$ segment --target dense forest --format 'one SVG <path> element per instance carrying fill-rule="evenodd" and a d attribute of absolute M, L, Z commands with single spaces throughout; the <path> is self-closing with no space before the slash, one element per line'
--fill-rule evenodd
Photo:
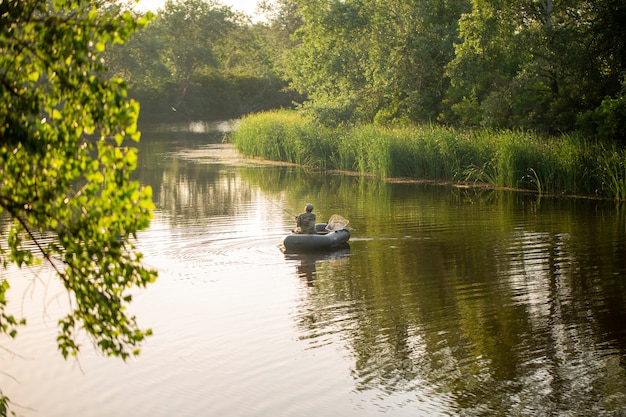
<path fill-rule="evenodd" d="M 154 121 L 219 120 L 239 117 L 245 114 L 271 109 L 290 107 L 294 101 L 302 101 L 302 96 L 291 90 L 278 69 L 277 54 L 289 49 L 288 45 L 281 46 L 277 36 L 288 38 L 288 34 L 277 34 L 275 26 L 264 23 L 253 23 L 251 17 L 235 12 L 231 8 L 214 1 L 192 0 L 176 0 L 167 2 L 154 15 L 149 25 L 124 44 L 119 45 L 106 52 L 105 59 L 112 74 L 122 78 L 128 83 L 130 95 L 141 103 L 140 123 Z M 132 1 L 127 1 L 122 7 L 132 7 Z"/>
<path fill-rule="evenodd" d="M 277 0 L 259 3 L 265 18 L 256 22 L 213 0 L 170 0 L 157 12 L 148 27 L 136 34 L 128 43 L 113 50 L 107 57 L 111 71 L 129 81 L 132 93 L 142 104 L 142 119 L 222 119 L 274 108 L 296 107 L 328 126 L 361 122 L 383 125 L 434 124 L 466 128 L 528 129 L 548 133 L 579 131 L 594 139 L 623 141 L 626 135 L 626 3 L 622 0 L 423 0 L 418 2 L 399 0 Z"/>

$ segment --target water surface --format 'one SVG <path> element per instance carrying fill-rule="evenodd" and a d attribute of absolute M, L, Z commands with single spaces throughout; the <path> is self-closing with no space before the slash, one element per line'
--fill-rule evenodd
<path fill-rule="evenodd" d="M 143 326 L 155 330 L 139 357 L 126 362 L 100 357 L 87 342 L 78 360 L 63 361 L 55 350 L 56 320 L 67 298 L 44 267 L 34 275 L 12 269 L 5 274 L 12 283 L 12 308 L 28 317 L 29 325 L 16 341 L 3 340 L 1 390 L 18 404 L 13 409 L 23 416 L 311 416 L 449 416 L 626 415 L 626 286 L 626 222 L 623 208 L 609 202 L 575 199 L 539 198 L 535 195 L 419 184 L 390 183 L 344 175 L 315 172 L 242 160 L 230 145 L 215 143 L 211 134 L 196 126 L 195 132 L 168 128 L 143 134 L 138 179 L 152 186 L 157 209 L 150 229 L 139 236 L 147 264 L 159 270 L 158 282 L 145 291 L 137 292 L 132 308 Z M 320 221 L 336 213 L 348 218 L 353 229 L 349 248 L 318 255 L 285 255 L 277 245 L 293 225 L 293 217 L 308 202 L 314 203 Z"/>

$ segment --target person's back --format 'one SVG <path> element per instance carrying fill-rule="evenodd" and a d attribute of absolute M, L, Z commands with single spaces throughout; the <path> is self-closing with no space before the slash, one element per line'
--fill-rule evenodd
<path fill-rule="evenodd" d="M 313 213 L 308 213 L 306 212 L 299 215 L 298 218 L 297 225 L 300 229 L 300 233 L 309 234 L 316 233 L 315 227 L 316 219 L 316 215 Z"/>
<path fill-rule="evenodd" d="M 316 222 L 316 214 L 312 213 L 313 207 L 310 203 L 305 206 L 305 212 L 297 216 L 296 219 L 297 226 L 296 231 L 297 233 L 308 234 L 315 234 L 316 232 L 315 226 Z"/>

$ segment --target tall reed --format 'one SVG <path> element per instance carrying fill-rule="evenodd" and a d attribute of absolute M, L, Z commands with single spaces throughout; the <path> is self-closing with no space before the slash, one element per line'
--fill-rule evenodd
<path fill-rule="evenodd" d="M 599 159 L 599 169 L 602 180 L 602 184 L 601 185 L 607 194 L 613 195 L 617 200 L 626 201 L 626 159 L 624 155 L 624 151 L 613 146 L 607 146 L 603 148 L 602 156 Z"/>
<path fill-rule="evenodd" d="M 540 193 L 600 195 L 626 201 L 626 152 L 620 148 L 604 146 L 590 141 L 578 135 L 564 135 L 556 137 L 545 137 L 527 131 L 493 130 L 463 131 L 437 126 L 386 127 L 367 125 L 336 128 L 324 127 L 294 111 L 275 111 L 246 116 L 233 136 L 237 149 L 247 156 L 290 162 L 315 168 L 349 170 L 382 178 L 399 177 L 484 183 L 496 186 L 532 190 Z"/>
<path fill-rule="evenodd" d="M 289 162 L 307 166 L 312 166 L 326 168 L 326 162 L 330 159 L 334 149 L 328 147 L 330 143 L 324 128 L 316 125 L 311 120 L 301 117 L 298 113 L 282 110 L 247 116 L 242 119 L 238 129 L 234 132 L 233 136 L 237 149 L 245 155 L 264 159 Z"/>

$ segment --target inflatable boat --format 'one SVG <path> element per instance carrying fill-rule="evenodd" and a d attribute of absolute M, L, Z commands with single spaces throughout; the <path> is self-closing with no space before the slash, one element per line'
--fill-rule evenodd
<path fill-rule="evenodd" d="M 281 249 L 285 252 L 293 253 L 310 252 L 330 250 L 336 248 L 346 245 L 350 237 L 350 231 L 344 227 L 334 230 L 327 230 L 327 223 L 318 223 L 316 226 L 316 234 L 301 234 L 291 233 L 282 240 Z"/>

